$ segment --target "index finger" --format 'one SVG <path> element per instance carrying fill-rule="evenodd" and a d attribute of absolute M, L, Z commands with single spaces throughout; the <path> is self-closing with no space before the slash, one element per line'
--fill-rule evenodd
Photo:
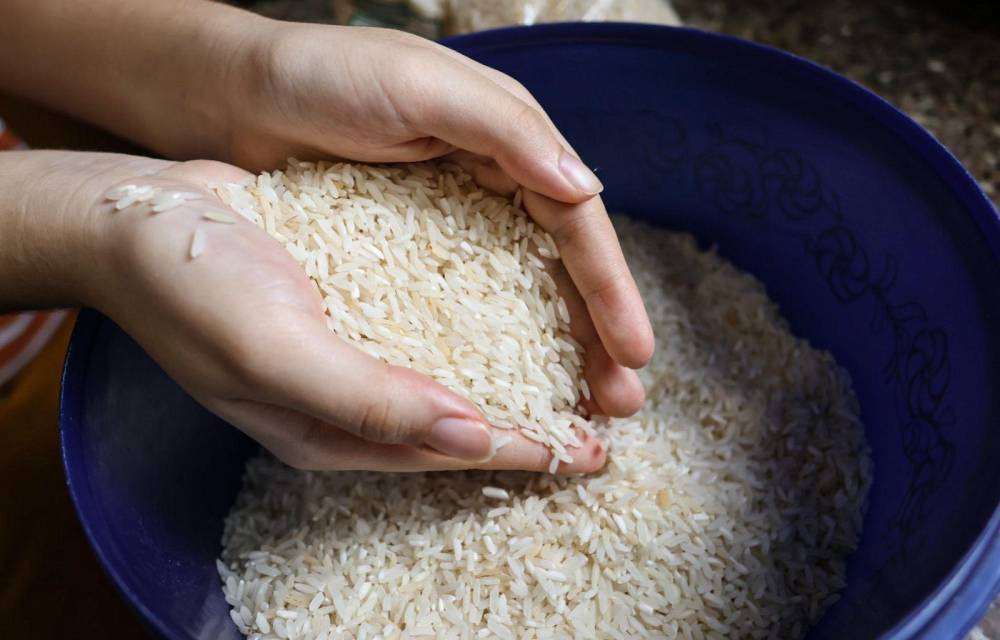
<path fill-rule="evenodd" d="M 559 202 L 525 189 L 523 201 L 526 210 L 543 229 L 552 235 L 561 254 L 562 261 L 584 300 L 602 343 L 615 361 L 630 368 L 640 368 L 650 360 L 654 345 L 653 333 L 643 302 L 624 258 L 614 228 L 599 197 L 573 205 Z"/>
<path fill-rule="evenodd" d="M 555 199 L 566 202 L 580 202 L 591 198 L 603 189 L 599 179 L 564 143 L 543 113 L 533 104 L 529 104 L 466 64 L 457 62 L 449 55 L 436 55 L 426 60 L 414 62 L 416 77 L 434 77 L 435 83 L 425 83 L 409 89 L 413 97 L 395 105 L 402 117 L 425 135 L 440 139 L 455 147 L 492 158 L 518 183 Z"/>
<path fill-rule="evenodd" d="M 544 446 L 525 437 L 515 430 L 491 429 L 494 441 L 509 436 L 509 442 L 498 450 L 490 460 L 476 462 L 455 458 L 426 447 L 403 444 L 373 442 L 336 427 L 313 416 L 291 409 L 261 402 L 229 400 L 211 403 L 215 412 L 251 435 L 285 463 L 300 468 L 314 470 L 372 470 L 384 472 L 414 472 L 476 469 L 548 472 L 553 453 Z M 558 474 L 589 473 L 604 467 L 607 451 L 598 439 L 585 433 L 579 433 L 581 446 L 568 448 L 574 462 L 559 463 Z M 302 433 L 311 433 L 308 446 L 303 446 Z"/>

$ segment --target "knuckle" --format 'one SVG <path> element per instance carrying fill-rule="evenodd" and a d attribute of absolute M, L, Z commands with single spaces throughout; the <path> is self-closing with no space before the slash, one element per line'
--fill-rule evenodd
<path fill-rule="evenodd" d="M 295 469 L 302 470 L 316 470 L 319 468 L 317 459 L 308 446 L 306 439 L 300 438 L 295 438 L 287 441 L 283 441 L 279 444 L 268 447 L 272 454 L 285 464 Z"/>
<path fill-rule="evenodd" d="M 282 451 L 271 452 L 284 464 L 295 469 L 304 471 L 317 470 L 317 467 L 314 465 L 311 457 L 297 450 L 291 451 Z"/>
<path fill-rule="evenodd" d="M 229 345 L 225 348 L 226 354 L 227 367 L 237 382 L 247 387 L 256 388 L 266 386 L 269 381 L 267 362 L 266 356 L 262 353 L 259 343 L 247 337 L 237 336 L 230 341 Z"/>
<path fill-rule="evenodd" d="M 258 329 L 265 325 L 240 321 L 228 323 L 226 334 L 219 342 L 222 346 L 224 364 L 236 382 L 248 390 L 265 398 L 270 398 L 272 389 L 280 380 L 280 375 L 276 370 L 276 354 L 294 353 L 298 347 L 292 343 L 280 332 L 262 332 Z"/>
<path fill-rule="evenodd" d="M 507 117 L 507 124 L 512 139 L 522 139 L 526 138 L 534 139 L 548 134 L 546 124 L 540 113 L 532 106 L 520 100 L 515 100 L 509 109 Z"/>
<path fill-rule="evenodd" d="M 300 431 L 296 439 L 294 450 L 298 459 L 303 460 L 310 460 L 316 457 L 322 443 L 321 430 L 323 427 L 318 419 L 309 419 Z"/>
<path fill-rule="evenodd" d="M 393 122 L 420 130 L 426 127 L 434 128 L 447 117 L 446 103 L 423 80 L 436 71 L 428 62 L 422 52 L 415 52 L 411 55 L 406 55 L 392 61 L 393 73 L 377 75 L 376 79 L 384 104 L 393 115 Z"/>
<path fill-rule="evenodd" d="M 359 413 L 356 419 L 356 430 L 358 435 L 365 440 L 388 443 L 398 443 L 402 441 L 405 435 L 401 427 L 400 421 L 396 419 L 392 394 L 393 386 L 393 376 L 392 367 L 388 364 L 380 361 L 374 375 L 375 379 L 368 381 L 369 385 L 373 392 L 365 396 L 360 405 Z"/>
<path fill-rule="evenodd" d="M 576 214 L 568 214 L 563 217 L 553 229 L 551 235 L 559 247 L 561 252 L 571 252 L 580 239 L 586 236 L 589 225 L 589 219 L 586 214 L 578 213 Z"/>
<path fill-rule="evenodd" d="M 310 418 L 305 423 L 303 428 L 279 451 L 273 452 L 281 461 L 294 468 L 302 470 L 321 470 L 338 468 L 340 464 L 337 447 L 330 446 L 327 430 L 334 428 L 318 419 Z"/>
<path fill-rule="evenodd" d="M 528 104 L 533 104 L 535 101 L 534 97 L 528 89 L 519 81 L 509 75 L 498 72 L 498 76 L 497 81 L 514 95 L 523 101 Z"/>
<path fill-rule="evenodd" d="M 519 81 L 511 77 L 504 74 L 508 80 L 512 91 L 521 98 L 529 98 L 533 99 L 533 97 L 529 90 Z"/>
<path fill-rule="evenodd" d="M 281 83 L 289 70 L 293 68 L 295 61 L 301 59 L 301 42 L 299 38 L 294 37 L 294 33 L 288 30 L 280 30 L 275 37 L 264 39 L 259 46 L 251 47 L 248 53 L 255 68 L 263 70 L 263 84 L 258 89 L 265 90 L 273 88 Z"/>
<path fill-rule="evenodd" d="M 535 464 L 534 468 L 540 470 L 548 470 L 548 469 L 553 457 L 553 453 L 545 447 L 539 445 L 537 453 L 535 455 Z"/>
<path fill-rule="evenodd" d="M 602 272 L 580 292 L 586 301 L 594 299 L 605 299 L 608 293 L 617 289 L 623 281 L 627 274 L 624 267 L 619 266 Z"/>

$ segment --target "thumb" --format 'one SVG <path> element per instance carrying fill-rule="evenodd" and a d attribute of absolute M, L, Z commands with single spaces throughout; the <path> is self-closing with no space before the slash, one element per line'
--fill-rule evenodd
<path fill-rule="evenodd" d="M 325 326 L 318 324 L 307 331 L 312 335 L 298 336 L 292 344 L 272 346 L 280 357 L 271 358 L 264 369 L 263 391 L 266 401 L 302 412 L 366 440 L 381 443 L 426 446 L 446 455 L 465 460 L 478 461 L 487 459 L 492 454 L 492 439 L 487 425 L 480 413 L 472 404 L 431 379 L 410 369 L 390 365 L 364 353 L 331 334 Z"/>

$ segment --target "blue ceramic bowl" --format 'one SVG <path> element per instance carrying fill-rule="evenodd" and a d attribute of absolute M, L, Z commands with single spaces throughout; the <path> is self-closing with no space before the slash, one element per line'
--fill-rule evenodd
<path fill-rule="evenodd" d="M 861 545 L 849 561 L 849 585 L 812 634 L 813 638 L 959 638 L 982 613 L 1000 585 L 1000 283 L 1000 222 L 994 209 L 956 160 L 917 125 L 875 95 L 817 66 L 775 50 L 720 36 L 650 26 L 569 24 L 495 31 L 451 40 L 449 45 L 523 81 L 605 183 L 608 207 L 670 228 L 688 230 L 764 281 L 796 332 L 832 352 L 853 376 L 874 456 L 875 479 Z M 244 460 L 256 449 L 249 440 L 196 405 L 112 321 L 85 311 L 75 331 L 65 371 L 61 423 L 67 480 L 86 532 L 109 574 L 152 629 L 172 640 L 236 638 L 214 567 L 223 520 L 238 489 Z"/>

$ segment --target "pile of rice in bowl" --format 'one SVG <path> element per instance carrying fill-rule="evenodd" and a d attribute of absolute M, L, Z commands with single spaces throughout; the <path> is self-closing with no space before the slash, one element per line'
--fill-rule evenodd
<path fill-rule="evenodd" d="M 234 624 L 251 638 L 408 639 L 744 638 L 801 637 L 844 587 L 844 559 L 857 545 L 872 470 L 849 378 L 830 356 L 792 335 L 760 283 L 711 252 L 700 251 L 692 238 L 616 218 L 620 240 L 648 309 L 657 339 L 657 353 L 640 374 L 649 400 L 636 416 L 595 425 L 573 412 L 586 389 L 580 379 L 580 348 L 573 341 L 544 261 L 558 256 L 548 237 L 534 228 L 516 203 L 482 191 L 458 167 L 420 164 L 397 168 L 294 163 L 286 171 L 260 175 L 253 183 L 225 186 L 222 197 L 284 243 L 321 289 L 335 332 L 380 358 L 418 368 L 471 399 L 490 417 L 543 443 L 557 455 L 571 455 L 576 429 L 592 430 L 608 444 L 608 465 L 597 473 L 581 476 L 479 471 L 406 475 L 296 471 L 265 455 L 248 462 L 243 489 L 226 523 L 219 569 Z M 507 357 L 494 362 L 437 308 L 393 308 L 384 287 L 402 287 L 443 305 L 480 303 L 479 330 L 512 336 Z M 484 311 L 503 303 L 517 316 L 507 328 Z M 360 313 L 371 322 L 361 329 L 338 312 Z M 457 273 L 460 261 L 480 266 Z M 413 261 L 423 266 L 390 270 Z"/>

